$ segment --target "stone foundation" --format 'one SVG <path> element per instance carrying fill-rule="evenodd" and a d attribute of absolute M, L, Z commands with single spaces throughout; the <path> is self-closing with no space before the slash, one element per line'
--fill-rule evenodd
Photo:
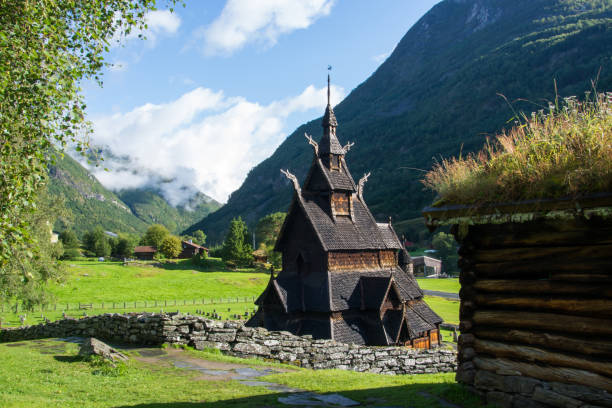
<path fill-rule="evenodd" d="M 428 349 L 410 349 L 399 347 L 377 347 L 338 343 L 331 340 L 314 340 L 309 336 L 296 336 L 287 332 L 270 332 L 265 329 L 244 327 L 241 322 L 209 320 L 198 316 L 175 314 L 107 314 L 77 319 L 65 319 L 50 323 L 21 328 L 0 330 L 0 343 L 32 339 L 56 337 L 94 337 L 111 342 L 133 344 L 158 345 L 165 343 L 189 345 L 199 350 L 208 349 L 219 349 L 225 354 L 241 357 L 256 357 L 316 369 L 338 369 L 387 374 L 411 374 L 455 372 L 457 368 L 456 351 L 444 348 Z"/>

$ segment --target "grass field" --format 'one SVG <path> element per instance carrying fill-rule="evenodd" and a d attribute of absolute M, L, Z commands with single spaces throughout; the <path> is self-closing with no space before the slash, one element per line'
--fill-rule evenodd
<path fill-rule="evenodd" d="M 258 273 L 251 270 L 234 272 L 230 271 L 202 271 L 193 267 L 188 259 L 175 264 L 170 264 L 163 267 L 147 266 L 140 267 L 132 266 L 123 266 L 121 262 L 67 262 L 69 274 L 65 283 L 51 286 L 50 290 L 56 297 L 59 303 L 69 302 L 76 303 L 138 301 L 151 301 L 169 299 L 197 299 L 228 298 L 258 296 L 270 277 L 264 273 Z"/>
<path fill-rule="evenodd" d="M 426 296 L 425 300 L 430 307 L 441 317 L 443 318 L 445 322 L 455 324 L 459 324 L 459 301 L 455 301 L 433 296 Z"/>
<path fill-rule="evenodd" d="M 459 280 L 455 278 L 437 279 L 417 278 L 417 280 L 421 289 L 439 291 L 453 293 L 458 293 L 460 288 Z"/>
<path fill-rule="evenodd" d="M 278 401 L 278 397 L 285 395 L 259 386 L 251 387 L 234 380 L 221 381 L 201 378 L 201 373 L 175 368 L 171 363 L 155 364 L 136 360 L 137 352 L 129 352 L 131 357 L 124 370 L 106 372 L 77 357 L 77 344 L 48 340 L 0 344 L 0 401 L 3 408 L 32 407 L 69 407 L 196 408 L 227 407 L 284 407 Z M 454 382 L 454 373 L 444 374 L 406 376 L 390 376 L 335 370 L 308 370 L 251 360 L 238 359 L 204 352 L 188 351 L 189 357 L 255 366 L 268 366 L 285 371 L 259 378 L 263 381 L 272 382 L 319 393 L 337 393 L 368 406 L 394 406 L 420 408 L 431 407 L 444 407 L 438 397 L 466 408 L 482 406 L 476 398 Z"/>
<path fill-rule="evenodd" d="M 26 314 L 25 324 L 37 324 L 43 321 L 43 317 L 52 321 L 61 318 L 64 313 L 72 317 L 108 313 L 177 311 L 194 314 L 198 311 L 205 313 L 216 313 L 225 319 L 254 310 L 253 298 L 259 296 L 269 280 L 269 274 L 250 269 L 227 271 L 220 260 L 211 258 L 207 268 L 195 268 L 188 260 L 157 266 L 150 264 L 124 266 L 121 262 L 73 261 L 66 262 L 68 273 L 65 282 L 51 285 L 49 289 L 56 299 L 55 304 L 41 311 L 14 313 L 10 306 L 4 304 L 0 317 L 4 326 L 20 326 L 19 315 Z M 450 323 L 458 323 L 458 302 L 435 297 L 426 297 L 427 301 L 438 314 Z M 457 279 L 418 279 L 419 283 L 423 289 L 457 292 L 459 285 Z M 92 304 L 92 309 L 79 310 L 79 304 Z"/>

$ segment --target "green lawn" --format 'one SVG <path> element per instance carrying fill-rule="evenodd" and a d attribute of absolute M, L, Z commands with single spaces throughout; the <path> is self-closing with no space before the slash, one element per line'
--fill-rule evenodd
<path fill-rule="evenodd" d="M 427 290 L 432 290 L 453 293 L 458 293 L 460 288 L 459 280 L 455 278 L 435 279 L 417 278 L 418 283 L 421 288 Z"/>
<path fill-rule="evenodd" d="M 269 276 L 264 273 L 258 273 L 253 270 L 232 272 L 226 271 L 201 271 L 193 267 L 188 259 L 177 264 L 171 264 L 163 268 L 151 266 L 123 266 L 121 262 L 67 262 L 69 274 L 65 283 L 52 285 L 49 290 L 57 297 L 57 303 L 76 302 L 87 303 L 96 302 L 150 301 L 172 299 L 203 299 L 258 296 L 267 283 Z"/>
<path fill-rule="evenodd" d="M 234 313 L 243 316 L 245 312 L 252 312 L 255 307 L 252 299 L 262 292 L 268 281 L 270 275 L 250 269 L 235 271 L 224 271 L 222 262 L 214 258 L 209 261 L 209 268 L 196 268 L 187 260 L 156 267 L 152 264 L 123 266 L 122 262 L 66 261 L 68 275 L 64 283 L 51 285 L 49 290 L 55 295 L 57 307 L 53 306 L 42 312 L 38 309 L 34 312 L 26 312 L 20 311 L 16 314 L 5 304 L 4 312 L 0 312 L 0 318 L 5 326 L 16 326 L 20 324 L 19 315 L 26 314 L 26 324 L 37 324 L 42 322 L 42 316 L 52 321 L 61 318 L 63 313 L 73 317 L 106 313 L 178 311 L 193 314 L 197 311 L 210 312 L 214 311 L 224 318 L 233 318 Z M 458 302 L 435 297 L 427 297 L 426 300 L 437 313 L 450 323 L 458 323 Z M 459 285 L 457 279 L 419 279 L 419 284 L 425 289 L 457 292 Z M 93 304 L 93 310 L 78 310 L 78 303 Z M 220 303 L 218 299 L 231 300 L 232 303 Z"/>
<path fill-rule="evenodd" d="M 455 324 L 459 324 L 459 301 L 455 301 L 433 296 L 425 296 L 425 300 L 428 305 L 439 315 L 443 318 L 445 322 Z"/>
<path fill-rule="evenodd" d="M 260 387 L 249 387 L 234 380 L 216 381 L 197 379 L 199 373 L 175 368 L 170 364 L 156 364 L 141 362 L 131 358 L 125 371 L 120 376 L 96 375 L 96 369 L 76 356 L 77 344 L 45 340 L 21 342 L 22 346 L 15 348 L 14 343 L 0 344 L 0 400 L 4 408 L 29 407 L 73 407 L 192 408 L 233 407 L 283 407 L 277 400 L 283 394 Z M 318 371 L 294 368 L 285 368 L 286 372 L 258 378 L 258 380 L 272 382 L 319 393 L 337 393 L 366 405 L 412 407 L 416 408 L 443 407 L 436 397 L 442 397 L 448 401 L 466 408 L 481 406 L 478 399 L 454 382 L 454 373 L 444 374 L 405 376 L 390 376 L 335 370 L 322 370 Z M 260 366 L 267 365 L 278 368 L 283 366 L 250 360 L 242 360 L 204 352 L 188 351 L 191 357 Z"/>

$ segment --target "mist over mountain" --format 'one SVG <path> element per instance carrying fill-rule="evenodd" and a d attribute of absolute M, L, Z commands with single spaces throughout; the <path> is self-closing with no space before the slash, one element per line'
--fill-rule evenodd
<path fill-rule="evenodd" d="M 96 177 L 78 162 L 65 153 L 49 169 L 50 180 L 47 186 L 51 195 L 62 197 L 71 215 L 71 222 L 67 225 L 55 225 L 56 229 L 72 228 L 80 237 L 84 233 L 97 227 L 114 232 L 142 234 L 150 224 L 157 223 L 165 225 L 170 231 L 178 233 L 197 220 L 220 207 L 219 203 L 200 192 L 189 189 L 181 193 L 181 204 L 173 205 L 165 198 L 169 190 L 162 191 L 158 186 L 153 185 L 137 188 L 112 191 L 102 185 Z"/>
<path fill-rule="evenodd" d="M 419 180 L 436 160 L 481 149 L 486 138 L 513 124 L 512 118 L 517 113 L 546 109 L 556 96 L 584 95 L 585 91 L 593 91 L 591 81 L 595 81 L 598 92 L 612 89 L 612 4 L 603 0 L 446 0 L 435 6 L 406 33 L 390 56 L 371 77 L 351 92 L 335 109 L 339 124 L 338 135 L 341 143 L 356 142 L 345 158 L 355 179 L 370 170 L 372 174 L 365 188 L 365 198 L 376 219 L 384 220 L 391 216 L 398 231 L 414 234 L 411 220 L 421 218 L 420 210 L 434 199 L 432 194 L 424 190 Z M 227 204 L 186 230 L 202 229 L 209 235 L 209 242 L 221 241 L 230 219 L 239 215 L 252 226 L 263 215 L 288 209 L 293 187 L 278 170 L 288 168 L 303 182 L 312 158 L 312 150 L 304 138 L 305 131 L 318 140 L 323 132 L 319 118 L 297 128 L 270 157 L 251 170 L 241 187 L 231 194 Z"/>

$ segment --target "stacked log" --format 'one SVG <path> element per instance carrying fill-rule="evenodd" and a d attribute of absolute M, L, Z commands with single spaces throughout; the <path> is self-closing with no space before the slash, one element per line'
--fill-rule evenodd
<path fill-rule="evenodd" d="M 486 398 L 489 403 L 507 407 L 522 406 L 538 407 L 561 406 L 565 407 L 598 406 L 612 407 L 612 219 L 608 217 L 576 217 L 569 219 L 543 219 L 525 222 L 472 225 L 460 228 L 456 225 L 450 229 L 460 244 L 460 328 L 457 381 L 469 386 Z"/>

